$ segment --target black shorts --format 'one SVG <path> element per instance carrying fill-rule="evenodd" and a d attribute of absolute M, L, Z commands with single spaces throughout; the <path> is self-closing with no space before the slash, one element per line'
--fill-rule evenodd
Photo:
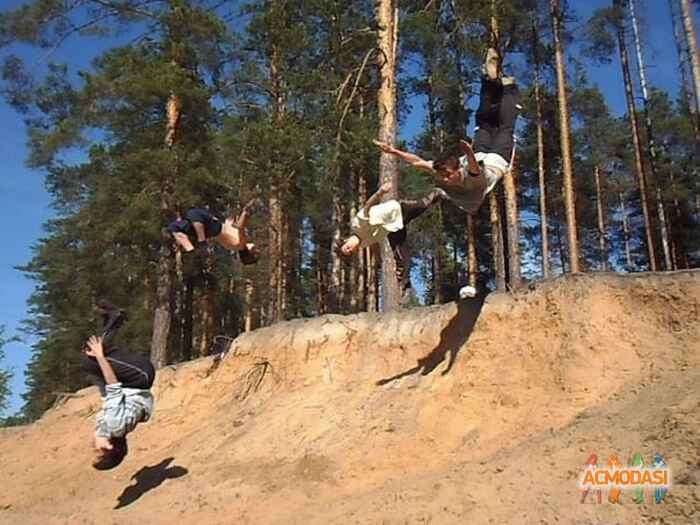
<path fill-rule="evenodd" d="M 198 222 L 203 224 L 205 229 L 206 238 L 212 238 L 218 236 L 222 230 L 222 224 L 220 220 L 205 209 L 197 208 L 191 208 L 185 214 L 185 219 L 191 223 Z"/>

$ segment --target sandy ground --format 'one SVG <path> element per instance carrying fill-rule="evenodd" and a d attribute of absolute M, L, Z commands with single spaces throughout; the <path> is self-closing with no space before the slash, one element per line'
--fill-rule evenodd
<path fill-rule="evenodd" d="M 480 300 L 389 313 L 334 316 L 284 323 L 239 337 L 227 357 L 217 365 L 211 357 L 160 371 L 155 390 L 157 406 L 154 418 L 130 435 L 130 454 L 119 468 L 104 474 L 91 469 L 90 438 L 99 399 L 94 389 L 82 390 L 30 426 L 0 430 L 0 522 L 16 524 L 161 524 L 185 523 L 224 524 L 506 523 L 531 524 L 700 523 L 700 271 L 626 276 L 606 274 L 566 277 L 517 294 L 491 294 L 482 305 Z M 648 460 L 659 451 L 672 468 L 674 483 L 664 502 L 656 505 L 650 493 L 640 505 L 623 493 L 620 505 L 589 498 L 583 504 L 577 482 L 588 455 L 629 457 L 636 451 Z"/>

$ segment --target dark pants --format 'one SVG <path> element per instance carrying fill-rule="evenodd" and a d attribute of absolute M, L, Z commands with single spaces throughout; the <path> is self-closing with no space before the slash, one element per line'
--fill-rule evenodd
<path fill-rule="evenodd" d="M 483 77 L 481 85 L 480 104 L 476 114 L 476 129 L 474 139 L 474 152 L 496 153 L 502 156 L 509 163 L 512 152 L 515 123 L 518 115 L 518 107 L 519 91 L 515 83 L 504 87 L 500 80 L 493 81 Z"/>
<path fill-rule="evenodd" d="M 107 361 L 109 362 L 113 369 L 118 381 L 122 383 L 122 387 L 127 388 L 150 389 L 155 379 L 155 370 L 149 359 L 145 356 L 119 349 L 115 349 L 106 354 Z M 104 395 L 105 381 L 97 360 L 93 357 L 81 354 L 81 364 L 84 370 L 91 378 Z"/>
<path fill-rule="evenodd" d="M 388 239 L 394 256 L 396 267 L 396 275 L 402 292 L 411 287 L 410 276 L 410 256 L 406 245 L 407 237 L 407 227 L 410 222 L 421 215 L 433 205 L 440 200 L 442 194 L 440 190 L 435 189 L 423 198 L 418 200 L 399 200 L 401 208 L 404 227 L 400 231 L 388 233 Z"/>
<path fill-rule="evenodd" d="M 222 225 L 221 221 L 207 210 L 199 208 L 191 208 L 186 211 L 184 218 L 191 223 L 198 222 L 204 225 L 205 233 L 207 239 L 214 238 L 220 234 L 222 230 Z"/>

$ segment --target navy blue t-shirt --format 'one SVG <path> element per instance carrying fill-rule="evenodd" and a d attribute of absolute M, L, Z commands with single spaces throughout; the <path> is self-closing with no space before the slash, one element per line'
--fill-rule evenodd
<path fill-rule="evenodd" d="M 167 229 L 172 233 L 183 233 L 196 243 L 197 238 L 195 229 L 191 223 L 198 222 L 204 225 L 206 239 L 216 237 L 221 233 L 222 225 L 219 219 L 206 210 L 198 208 L 192 208 L 187 211 L 184 218 L 174 221 L 169 224 Z"/>

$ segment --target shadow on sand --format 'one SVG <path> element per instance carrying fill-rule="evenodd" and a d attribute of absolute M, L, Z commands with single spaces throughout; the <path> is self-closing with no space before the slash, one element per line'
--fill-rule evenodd
<path fill-rule="evenodd" d="M 447 374 L 455 363 L 458 353 L 467 341 L 472 332 L 482 308 L 486 296 L 481 294 L 476 298 L 465 301 L 458 301 L 458 310 L 456 314 L 442 331 L 438 345 L 427 355 L 417 361 L 417 366 L 391 377 L 382 379 L 376 382 L 377 385 L 383 385 L 417 373 L 425 376 L 429 374 L 443 361 L 448 353 L 449 359 L 447 366 L 441 375 Z"/>
<path fill-rule="evenodd" d="M 126 507 L 138 499 L 144 494 L 162 484 L 165 480 L 178 478 L 187 474 L 189 470 L 180 466 L 167 467 L 174 460 L 173 456 L 165 459 L 155 466 L 147 466 L 142 468 L 130 478 L 137 483 L 127 486 L 118 498 L 118 503 L 115 509 Z"/>

